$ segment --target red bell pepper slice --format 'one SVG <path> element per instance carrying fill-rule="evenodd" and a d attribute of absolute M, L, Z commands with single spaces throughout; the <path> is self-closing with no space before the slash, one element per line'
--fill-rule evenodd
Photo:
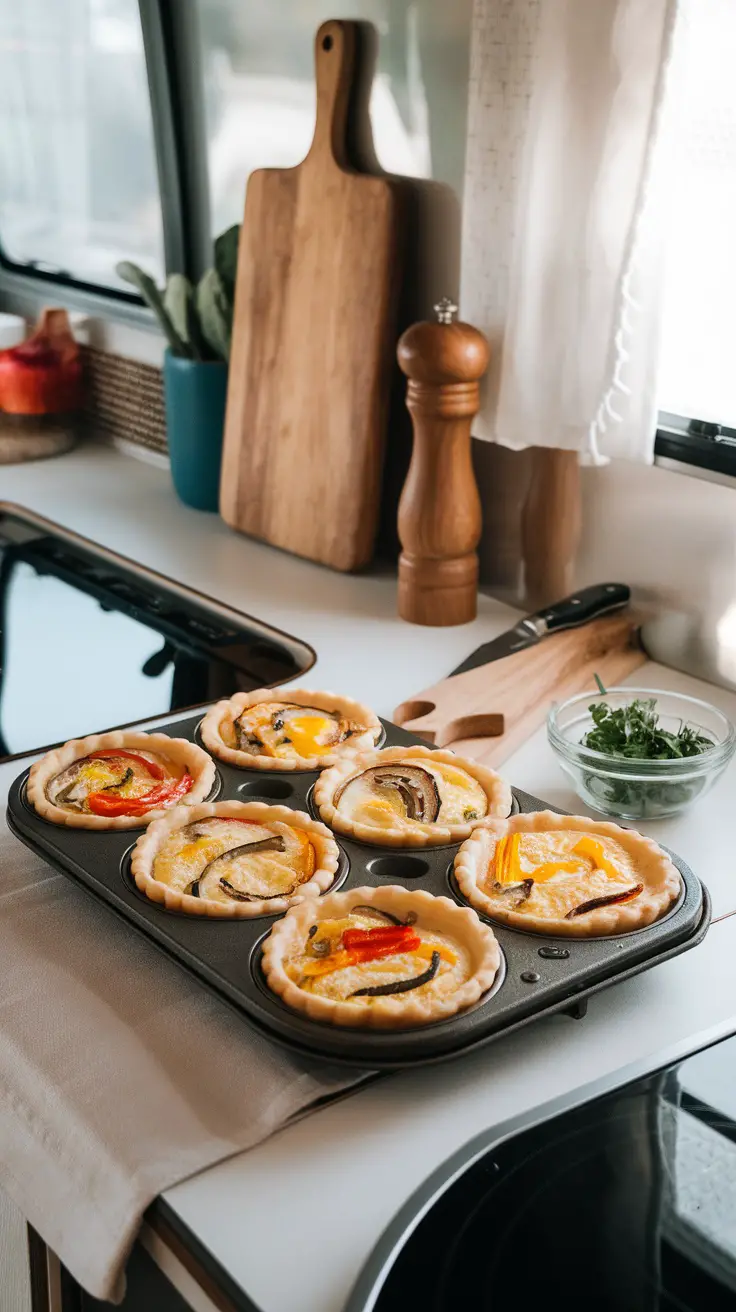
<path fill-rule="evenodd" d="M 416 931 L 410 926 L 382 926 L 367 930 L 359 929 L 348 929 L 343 932 L 342 943 L 348 949 L 388 942 L 401 943 L 405 940 L 416 936 Z"/>
<path fill-rule="evenodd" d="M 305 967 L 305 974 L 312 976 L 318 976 L 373 960 L 408 951 L 412 951 L 421 946 L 421 938 L 412 928 L 406 927 L 409 932 L 388 940 L 375 937 L 372 942 L 363 941 L 362 946 L 344 947 L 323 958 L 316 959 Z M 347 930 L 345 934 L 360 932 Z"/>
<path fill-rule="evenodd" d="M 355 963 L 366 961 L 393 954 L 412 950 L 420 945 L 421 939 L 412 926 L 382 926 L 367 930 L 348 929 L 343 932 L 341 943 Z"/>
<path fill-rule="evenodd" d="M 355 964 L 402 952 L 414 950 L 421 945 L 421 937 L 415 933 L 411 932 L 408 936 L 390 941 L 375 941 L 371 944 L 366 944 L 347 948 L 349 956 L 354 959 Z"/>
<path fill-rule="evenodd" d="M 138 754 L 124 749 L 102 749 L 91 754 L 90 759 L 124 758 L 144 767 L 152 777 L 159 780 L 165 778 L 165 770 L 160 764 L 153 762 Z"/>
<path fill-rule="evenodd" d="M 163 783 L 146 794 L 133 798 L 128 798 L 102 793 L 94 793 L 87 796 L 87 803 L 92 813 L 103 816 L 139 815 L 167 806 L 183 797 L 188 793 L 193 781 L 191 776 L 187 771 L 180 779 Z"/>

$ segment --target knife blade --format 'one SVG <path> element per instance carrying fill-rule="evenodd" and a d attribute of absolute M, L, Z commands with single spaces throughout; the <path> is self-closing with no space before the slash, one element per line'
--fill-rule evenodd
<path fill-rule="evenodd" d="M 585 624 L 608 613 L 625 607 L 630 601 L 630 587 L 620 583 L 604 583 L 582 589 L 544 609 L 523 618 L 512 628 L 496 638 L 479 646 L 450 673 L 452 677 L 535 645 L 550 634 Z"/>

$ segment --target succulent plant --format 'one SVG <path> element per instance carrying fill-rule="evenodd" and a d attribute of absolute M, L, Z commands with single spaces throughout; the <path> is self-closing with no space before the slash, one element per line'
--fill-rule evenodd
<path fill-rule="evenodd" d="M 205 271 L 196 287 L 181 273 L 169 274 L 164 291 L 159 289 L 152 278 L 137 265 L 129 261 L 120 261 L 115 268 L 118 276 L 133 285 L 155 314 L 174 355 L 197 360 L 229 360 L 239 233 L 239 225 L 235 225 L 216 238 L 214 245 L 214 267 Z"/>
<path fill-rule="evenodd" d="M 202 333 L 209 348 L 219 357 L 229 360 L 232 322 L 232 302 L 229 298 L 222 280 L 216 269 L 212 268 L 204 273 L 198 284 L 195 295 L 196 309 Z"/>

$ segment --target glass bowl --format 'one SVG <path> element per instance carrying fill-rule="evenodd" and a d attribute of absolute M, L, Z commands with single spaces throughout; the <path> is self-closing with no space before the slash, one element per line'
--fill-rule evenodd
<path fill-rule="evenodd" d="M 551 708 L 547 721 L 548 738 L 562 768 L 572 781 L 579 796 L 590 808 L 617 819 L 653 819 L 673 815 L 687 807 L 709 790 L 725 769 L 736 749 L 736 731 L 730 721 L 714 706 L 701 700 L 673 692 L 631 687 L 610 688 L 605 694 L 597 692 L 581 694 Z M 713 746 L 696 756 L 667 760 L 641 760 L 616 758 L 583 746 L 581 741 L 594 724 L 588 707 L 603 701 L 616 710 L 638 698 L 654 699 L 662 728 L 675 733 L 683 722 L 702 731 L 713 740 Z"/>

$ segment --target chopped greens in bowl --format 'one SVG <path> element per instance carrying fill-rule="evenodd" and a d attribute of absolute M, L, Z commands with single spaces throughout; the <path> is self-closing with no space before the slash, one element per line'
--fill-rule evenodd
<path fill-rule="evenodd" d="M 589 710 L 595 727 L 587 732 L 582 739 L 583 745 L 603 754 L 624 759 L 670 760 L 697 755 L 715 745 L 713 738 L 696 727 L 681 720 L 676 732 L 665 729 L 661 723 L 656 697 L 646 699 L 636 698 L 629 704 L 615 708 L 605 701 L 589 704 Z"/>
<path fill-rule="evenodd" d="M 582 694 L 552 708 L 548 720 L 548 737 L 564 771 L 572 778 L 579 796 L 592 808 L 618 819 L 649 819 L 676 814 L 709 789 L 725 768 L 736 749 L 736 732 L 728 719 L 715 707 L 698 699 L 671 692 L 631 688 L 601 689 L 599 694 Z"/>

